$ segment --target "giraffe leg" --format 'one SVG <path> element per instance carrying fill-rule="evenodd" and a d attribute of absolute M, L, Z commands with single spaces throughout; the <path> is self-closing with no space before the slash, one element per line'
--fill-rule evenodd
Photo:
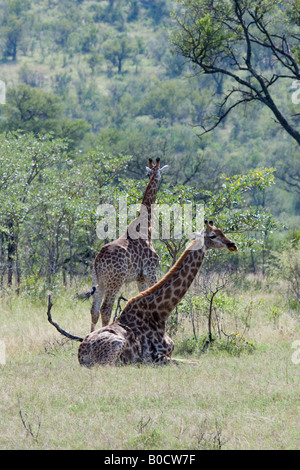
<path fill-rule="evenodd" d="M 102 322 L 102 327 L 107 326 L 110 322 L 111 315 L 113 307 L 119 288 L 118 289 L 110 290 L 107 292 L 105 292 L 105 297 L 100 310 Z"/>
<path fill-rule="evenodd" d="M 174 344 L 172 339 L 165 333 L 162 338 L 158 343 L 154 344 L 153 342 L 152 346 L 154 350 L 153 355 L 153 361 L 155 365 L 164 365 L 169 363 L 173 361 L 171 358 L 172 353 L 174 349 Z"/>
<path fill-rule="evenodd" d="M 93 297 L 93 301 L 91 309 L 91 332 L 93 332 L 94 331 L 99 318 L 101 302 L 102 302 L 103 294 L 103 287 L 99 286 L 96 290 Z"/>
<path fill-rule="evenodd" d="M 120 335 L 107 331 L 99 330 L 99 335 L 95 338 L 94 336 L 88 335 L 82 343 L 80 344 L 78 352 L 78 359 L 80 364 L 90 367 L 96 364 L 105 365 L 113 364 L 117 361 L 125 347 L 126 342 L 125 338 Z"/>
<path fill-rule="evenodd" d="M 173 360 L 168 356 L 161 354 L 154 359 L 153 363 L 156 365 L 165 365 L 171 363 Z"/>

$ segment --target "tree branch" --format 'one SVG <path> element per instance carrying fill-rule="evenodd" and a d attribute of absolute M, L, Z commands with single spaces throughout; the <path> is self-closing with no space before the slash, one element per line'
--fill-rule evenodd
<path fill-rule="evenodd" d="M 47 315 L 49 323 L 50 323 L 63 335 L 72 340 L 82 342 L 84 338 L 79 337 L 71 334 L 62 329 L 57 323 L 52 320 L 51 311 L 51 309 L 53 305 L 51 301 L 51 295 L 49 295 L 48 300 L 48 304 Z"/>
<path fill-rule="evenodd" d="M 199 66 L 204 74 L 221 74 L 231 78 L 241 86 L 243 97 L 230 106 L 224 111 L 225 106 L 233 91 L 226 96 L 219 108 L 219 115 L 217 121 L 207 129 L 205 125 L 200 125 L 204 131 L 200 136 L 215 129 L 234 108 L 243 103 L 255 100 L 259 101 L 268 107 L 272 112 L 277 121 L 285 130 L 300 146 L 300 132 L 292 125 L 288 121 L 274 101 L 270 91 L 272 85 L 280 78 L 300 78 L 299 67 L 291 52 L 291 47 L 285 34 L 272 33 L 272 6 L 258 0 L 255 9 L 250 10 L 248 3 L 234 0 L 232 11 L 211 2 L 185 2 L 186 10 L 183 19 L 176 18 L 178 24 L 183 30 L 182 35 L 177 36 L 173 42 L 182 56 L 186 57 L 194 64 Z M 254 44 L 258 46 L 270 48 L 273 55 L 280 65 L 291 73 L 285 73 L 280 70 L 272 74 L 271 78 L 267 78 L 255 68 L 252 48 Z M 257 36 L 249 30 L 255 27 L 257 31 Z M 241 46 L 245 48 L 246 54 L 245 58 Z M 244 78 L 244 71 L 250 74 Z M 228 66 L 228 59 L 232 62 Z M 204 20 L 203 25 L 199 20 Z M 241 64 L 244 59 L 245 65 Z M 277 44 L 280 40 L 281 45 Z"/>

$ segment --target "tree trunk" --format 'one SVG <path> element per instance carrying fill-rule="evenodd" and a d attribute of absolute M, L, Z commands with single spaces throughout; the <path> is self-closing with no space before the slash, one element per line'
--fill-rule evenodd
<path fill-rule="evenodd" d="M 69 248 L 69 277 L 70 287 L 72 286 L 73 272 L 73 244 L 71 230 L 70 223 L 68 228 Z"/>
<path fill-rule="evenodd" d="M 118 73 L 121 74 L 122 72 L 122 59 L 120 56 L 118 59 Z"/>
<path fill-rule="evenodd" d="M 212 335 L 212 317 L 213 303 L 214 297 L 216 293 L 216 292 L 212 294 L 210 301 L 209 311 L 208 322 L 208 328 L 209 342 L 210 344 L 213 340 Z"/>
<path fill-rule="evenodd" d="M 300 134 L 296 129 L 292 127 L 281 113 L 271 98 L 267 98 L 266 103 L 267 105 L 271 110 L 281 125 L 297 142 L 300 147 Z"/>
<path fill-rule="evenodd" d="M 7 248 L 7 255 L 8 277 L 7 282 L 8 288 L 12 286 L 14 268 L 16 261 L 18 246 L 18 238 L 17 233 L 18 231 L 13 219 L 9 219 L 11 220 L 8 220 L 7 226 L 9 230 Z"/>
<path fill-rule="evenodd" d="M 18 296 L 20 292 L 21 276 L 21 270 L 19 260 L 19 256 L 18 249 L 16 249 L 15 263 L 16 273 L 16 292 Z"/>
<path fill-rule="evenodd" d="M 16 41 L 13 45 L 12 50 L 12 61 L 15 62 L 16 62 L 17 58 L 17 45 Z"/>
<path fill-rule="evenodd" d="M 5 245 L 4 247 L 5 241 L 5 235 L 2 231 L 1 236 L 1 243 L 0 262 L 0 289 L 4 288 L 3 287 L 3 284 L 5 272 Z"/>

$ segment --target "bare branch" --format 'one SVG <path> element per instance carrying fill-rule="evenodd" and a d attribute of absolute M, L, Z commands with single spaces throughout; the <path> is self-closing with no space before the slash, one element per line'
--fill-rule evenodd
<path fill-rule="evenodd" d="M 276 123 L 281 125 L 290 136 L 300 145 L 300 133 L 294 125 L 288 121 L 273 98 L 271 92 L 271 86 L 281 78 L 300 78 L 299 66 L 293 55 L 293 45 L 288 42 L 298 40 L 298 36 L 289 32 L 289 37 L 280 31 L 272 32 L 277 25 L 273 25 L 272 6 L 262 1 L 258 0 L 254 9 L 250 9 L 250 2 L 233 1 L 233 11 L 229 9 L 228 12 L 212 2 L 185 2 L 186 10 L 183 19 L 177 19 L 177 23 L 183 31 L 182 36 L 175 37 L 174 44 L 181 55 L 189 59 L 194 65 L 199 66 L 204 74 L 220 74 L 229 77 L 239 84 L 242 97 L 225 109 L 229 98 L 235 90 L 228 94 L 219 107 L 219 114 L 215 122 L 207 127 L 205 123 L 201 125 L 203 132 L 199 136 L 208 133 L 217 127 L 235 107 L 242 103 L 253 101 L 259 101 L 268 107 L 276 118 Z M 281 69 L 272 74 L 271 78 L 265 77 L 259 70 L 259 64 L 253 54 L 253 45 L 268 49 L 272 52 L 272 56 Z M 208 29 L 201 25 L 198 19 L 205 19 L 207 14 L 210 20 Z M 248 72 L 246 79 L 244 72 Z M 205 8 L 201 9 L 202 4 Z"/>
<path fill-rule="evenodd" d="M 84 338 L 79 337 L 71 334 L 62 329 L 57 323 L 52 320 L 51 311 L 51 309 L 53 305 L 51 301 L 51 295 L 49 295 L 48 300 L 48 308 L 47 313 L 48 321 L 63 335 L 72 340 L 82 342 Z"/>
<path fill-rule="evenodd" d="M 210 127 L 206 129 L 204 125 L 201 125 L 203 132 L 199 134 L 197 134 L 199 137 L 209 132 L 210 132 L 218 126 L 227 116 L 231 111 L 233 109 L 239 105 L 243 103 L 251 102 L 256 98 L 254 97 L 248 97 L 237 101 L 233 104 L 225 111 L 220 115 L 219 114 L 218 118 L 214 124 Z M 222 104 L 219 106 L 219 110 L 223 110 L 222 109 L 225 105 L 230 95 L 237 90 L 232 90 L 224 99 Z"/>

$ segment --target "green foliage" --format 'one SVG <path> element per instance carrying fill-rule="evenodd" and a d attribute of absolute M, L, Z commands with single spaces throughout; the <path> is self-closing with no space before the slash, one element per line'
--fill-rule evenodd
<path fill-rule="evenodd" d="M 235 295 L 228 295 L 228 286 L 226 291 L 222 290 L 230 280 L 232 285 L 238 276 L 231 274 L 224 283 L 225 275 L 220 273 L 220 280 L 210 279 L 210 275 L 216 272 L 212 271 L 203 273 L 203 287 L 198 281 L 193 294 L 187 294 L 178 306 L 178 310 L 172 314 L 168 322 L 169 334 L 176 335 L 176 354 L 193 355 L 198 355 L 209 352 L 225 352 L 230 355 L 239 356 L 244 353 L 252 353 L 256 348 L 256 344 L 245 337 L 250 328 L 253 311 L 257 309 L 261 302 L 249 302 L 245 303 Z M 275 326 L 279 325 L 275 310 L 271 319 Z M 187 335 L 186 330 L 190 331 L 192 328 L 193 336 Z M 194 293 L 197 288 L 197 294 Z"/>
<path fill-rule="evenodd" d="M 30 0 L 10 0 L 4 2 L 0 23 L 1 29 L 0 38 L 3 44 L 3 48 L 2 57 L 5 59 L 11 58 L 13 62 L 17 60 L 17 53 L 24 35 L 24 26 L 27 25 L 27 13 L 30 7 Z"/>
<path fill-rule="evenodd" d="M 182 237 L 177 241 L 174 230 L 175 220 L 170 220 L 171 236 L 164 242 L 174 263 L 184 248 L 189 239 L 185 230 L 185 224 L 188 219 L 188 214 L 185 214 L 184 204 L 198 204 L 204 206 L 204 219 L 201 221 L 202 225 L 205 219 L 212 220 L 227 233 L 233 234 L 232 238 L 236 241 L 242 251 L 249 248 L 258 249 L 262 246 L 264 240 L 258 237 L 266 232 L 270 233 L 277 228 L 277 224 L 272 215 L 267 212 L 263 207 L 250 207 L 247 195 L 254 190 L 262 191 L 274 184 L 274 169 L 259 169 L 250 171 L 247 175 L 235 175 L 231 177 L 222 176 L 220 181 L 224 181 L 219 191 L 198 191 L 194 188 L 186 186 L 175 186 L 164 185 L 158 198 L 158 204 L 168 204 L 167 214 L 160 217 L 170 217 L 169 210 L 174 204 L 181 205 L 183 217 Z M 194 207 L 192 218 L 192 224 L 195 230 L 199 230 L 199 221 Z"/>
<path fill-rule="evenodd" d="M 175 81 L 164 81 L 154 80 L 151 84 L 150 88 L 142 104 L 142 113 L 151 115 L 155 119 L 163 120 L 166 119 L 170 120 L 170 124 L 174 124 L 175 120 L 178 120 L 187 114 L 187 110 L 183 108 L 188 106 L 187 98 L 189 93 L 185 90 Z"/>
<path fill-rule="evenodd" d="M 62 194 L 67 191 L 62 179 L 77 178 L 71 165 L 77 165 L 83 171 L 79 179 L 88 178 L 91 172 L 99 178 L 96 154 L 113 155 L 122 162 L 125 155 L 131 155 L 131 163 L 110 184 L 101 186 L 101 196 L 95 191 L 87 192 L 92 202 L 99 196 L 100 200 L 115 201 L 119 195 L 128 193 L 129 202 L 139 202 L 146 182 L 143 178 L 146 159 L 160 157 L 162 162 L 171 165 L 158 194 L 160 203 L 204 203 L 206 217 L 214 219 L 239 244 L 239 252 L 233 259 L 233 264 L 256 271 L 266 267 L 269 254 L 283 235 L 269 233 L 277 228 L 270 213 L 279 218 L 284 214 L 283 230 L 297 226 L 298 197 L 295 184 L 298 180 L 298 150 L 292 142 L 276 131 L 269 112 L 261 106 L 253 104 L 250 116 L 247 109 L 237 108 L 213 134 L 199 137 L 199 124 L 211 108 L 213 97 L 219 100 L 232 83 L 228 77 L 194 74 L 191 65 L 182 57 L 173 53 L 169 38 L 170 23 L 169 11 L 178 7 L 174 1 L 137 2 L 124 0 L 104 2 L 47 2 L 5 2 L 1 11 L 2 30 L 1 42 L 4 54 L 7 36 L 4 24 L 12 16 L 19 21 L 21 36 L 17 43 L 17 60 L 8 64 L 12 56 L 4 57 L 1 78 L 7 85 L 6 106 L 0 106 L 0 130 L 5 132 L 18 129 L 38 135 L 52 132 L 56 138 L 68 139 L 69 166 L 61 172 Z M 210 38 L 212 48 L 220 43 L 230 45 L 240 33 L 238 28 L 232 31 L 232 37 L 214 29 L 218 19 L 210 14 L 208 1 L 198 20 L 203 33 L 202 39 Z M 169 268 L 185 247 L 188 240 L 183 238 L 181 245 L 171 238 L 168 246 L 158 241 L 155 246 L 161 257 L 163 270 Z M 86 236 L 82 225 L 76 242 L 80 243 L 79 258 L 87 263 L 95 247 L 95 238 L 89 221 Z M 297 116 L 297 105 L 291 106 L 291 90 L 277 83 L 276 98 L 282 107 Z M 268 54 L 257 58 L 266 76 L 272 72 L 272 57 Z M 36 229 L 38 217 L 29 232 L 36 248 L 42 228 Z M 291 21 L 297 22 L 297 1 L 289 2 Z M 69 257 L 65 256 L 58 269 L 60 273 L 69 273 Z M 223 15 L 231 2 L 215 2 Z M 79 260 L 74 271 L 83 272 L 87 267 Z M 96 220 L 84 215 L 84 202 L 77 216 L 83 219 Z M 282 26 L 280 11 L 274 12 L 274 21 Z M 32 258 L 31 270 L 40 255 Z M 40 220 L 49 226 L 45 214 Z M 83 150 L 79 161 L 78 149 Z M 268 1 L 260 5 L 266 9 Z"/>
<path fill-rule="evenodd" d="M 277 252 L 272 253 L 274 261 L 271 266 L 271 272 L 277 279 L 286 281 L 287 283 L 288 289 L 286 293 L 291 306 L 292 307 L 299 311 L 300 309 L 300 253 L 299 246 L 295 245 L 293 241 L 282 243 L 281 249 Z"/>
<path fill-rule="evenodd" d="M 176 348 L 175 353 L 182 355 L 193 355 L 197 357 L 200 355 L 208 352 L 213 353 L 223 352 L 230 356 L 235 356 L 239 357 L 243 354 L 250 354 L 254 352 L 256 348 L 256 343 L 243 337 L 239 331 L 238 333 L 231 333 L 226 337 L 221 338 L 215 335 L 212 342 L 208 342 L 208 336 L 206 335 L 196 338 L 195 337 L 182 339 L 176 343 Z"/>
<path fill-rule="evenodd" d="M 3 284 L 3 277 L 6 273 L 11 285 L 13 272 L 17 272 L 17 282 L 20 283 L 21 276 L 33 279 L 44 278 L 48 286 L 62 274 L 64 279 L 68 271 L 71 280 L 76 272 L 80 272 L 80 267 L 89 267 L 89 260 L 95 253 L 96 236 L 95 232 L 97 207 L 102 202 L 106 202 L 110 199 L 108 187 L 116 179 L 119 172 L 126 166 L 127 158 L 121 159 L 95 151 L 70 157 L 67 142 L 47 136 L 36 137 L 30 133 L 1 135 L 0 148 L 0 201 L 2 208 L 0 218 L 1 238 L 1 264 L 0 277 Z M 7 251 L 8 263 L 3 262 Z"/>
<path fill-rule="evenodd" d="M 112 38 L 107 39 L 103 46 L 103 50 L 105 58 L 111 62 L 113 66 L 117 67 L 118 73 L 122 74 L 124 61 L 128 58 L 132 57 L 138 53 L 138 42 L 132 42 L 125 34 L 120 34 Z"/>
<path fill-rule="evenodd" d="M 223 121 L 229 113 L 234 111 L 239 105 L 257 101 L 268 107 L 278 122 L 293 139 L 300 145 L 300 134 L 288 110 L 283 114 L 273 94 L 274 83 L 280 80 L 286 82 L 287 78 L 291 80 L 299 79 L 299 68 L 297 62 L 297 52 L 299 48 L 299 36 L 295 31 L 295 22 L 291 16 L 289 2 L 284 2 L 280 0 L 267 0 L 259 3 L 255 0 L 232 0 L 225 2 L 220 0 L 213 2 L 206 0 L 177 0 L 181 7 L 178 14 L 173 13 L 176 26 L 173 33 L 172 41 L 177 52 L 190 61 L 195 69 L 199 68 L 204 74 L 222 74 L 230 79 L 230 87 L 224 96 L 222 102 L 217 105 L 214 113 L 210 108 L 210 115 L 201 124 L 205 132 L 211 131 Z M 268 53 L 272 64 L 272 69 L 266 76 L 264 68 L 263 57 Z"/>
<path fill-rule="evenodd" d="M 86 133 L 90 126 L 84 119 L 75 119 L 71 120 L 62 116 L 61 103 L 57 96 L 29 86 L 30 85 L 21 84 L 7 92 L 7 105 L 4 109 L 4 120 L 0 127 L 2 131 L 6 130 L 15 131 L 19 130 L 27 132 L 33 132 L 37 135 L 52 132 L 59 138 L 63 138 L 68 139 L 71 146 L 77 145 Z"/>

